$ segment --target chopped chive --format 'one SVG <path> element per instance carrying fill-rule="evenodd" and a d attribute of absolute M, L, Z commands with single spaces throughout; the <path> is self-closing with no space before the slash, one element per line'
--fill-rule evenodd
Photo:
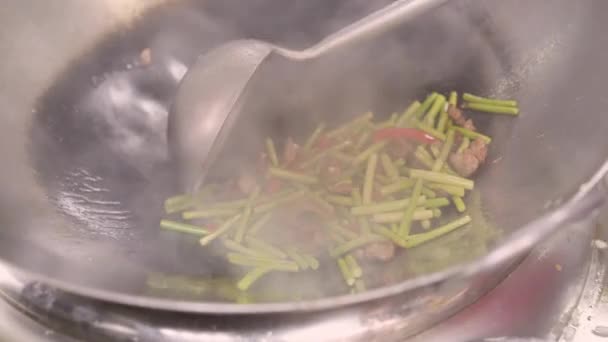
<path fill-rule="evenodd" d="M 380 160 L 386 175 L 394 180 L 398 179 L 399 175 L 399 173 L 396 167 L 388 154 L 384 153 L 383 152 L 380 156 Z"/>
<path fill-rule="evenodd" d="M 221 236 L 229 231 L 241 217 L 241 214 L 237 214 L 223 223 L 217 230 L 210 234 L 200 239 L 200 245 L 205 246 L 215 239 Z"/>
<path fill-rule="evenodd" d="M 328 132 L 326 135 L 329 138 L 333 138 L 341 135 L 348 131 L 352 130 L 355 127 L 372 119 L 374 115 L 370 111 L 360 116 Z"/>
<path fill-rule="evenodd" d="M 385 237 L 390 240 L 397 245 L 403 247 L 404 243 L 403 239 L 399 236 L 397 232 L 387 228 L 379 224 L 374 224 L 372 228 L 373 231 L 378 234 Z"/>
<path fill-rule="evenodd" d="M 465 136 L 463 136 L 462 141 L 456 152 L 457 153 L 459 154 L 464 152 L 470 145 L 471 139 Z"/>
<path fill-rule="evenodd" d="M 353 255 L 349 254 L 344 258 L 348 266 L 349 267 L 354 278 L 360 278 L 363 274 L 363 272 L 357 261 Z"/>
<path fill-rule="evenodd" d="M 284 260 L 267 257 L 256 256 L 246 255 L 232 252 L 227 254 L 227 258 L 230 263 L 236 265 L 242 266 L 261 267 L 268 266 L 273 268 L 277 270 L 295 272 L 299 270 L 299 266 L 294 262 L 288 260 Z"/>
<path fill-rule="evenodd" d="M 263 215 L 251 226 L 249 230 L 249 234 L 253 235 L 257 234 L 260 230 L 262 228 L 269 222 L 272 216 L 273 215 L 269 212 Z"/>
<path fill-rule="evenodd" d="M 279 165 L 279 162 L 275 146 L 273 141 L 271 138 L 267 138 L 265 142 L 266 146 L 267 153 L 272 165 L 277 166 Z"/>
<path fill-rule="evenodd" d="M 517 115 L 519 114 L 519 108 L 515 107 L 500 106 L 482 103 L 478 103 L 468 102 L 463 105 L 463 108 L 482 112 L 498 114 Z"/>
<path fill-rule="evenodd" d="M 441 110 L 443 110 L 446 100 L 445 96 L 441 94 L 439 94 L 436 98 L 432 106 L 424 119 L 425 124 L 431 127 L 435 127 L 435 123 L 436 117 Z"/>
<path fill-rule="evenodd" d="M 425 185 L 434 190 L 442 191 L 450 195 L 452 195 L 462 197 L 465 195 L 465 190 L 463 187 L 459 186 L 451 185 L 436 183 L 429 183 Z"/>
<path fill-rule="evenodd" d="M 446 139 L 446 137 L 444 133 L 437 130 L 430 126 L 426 124 L 421 122 L 417 122 L 415 127 L 442 141 Z"/>
<path fill-rule="evenodd" d="M 449 95 L 449 99 L 448 101 L 449 105 L 456 107 L 458 103 L 458 93 L 455 91 L 451 91 Z"/>
<path fill-rule="evenodd" d="M 386 212 L 388 213 L 375 214 L 372 219 L 374 223 L 398 223 L 402 222 L 405 216 L 404 212 Z M 433 218 L 434 214 L 433 210 L 424 209 L 416 208 L 411 217 L 410 221 L 419 221 Z"/>
<path fill-rule="evenodd" d="M 160 227 L 166 230 L 168 230 L 185 233 L 203 236 L 209 234 L 209 231 L 201 227 L 189 224 L 174 221 L 163 219 L 160 223 Z"/>
<path fill-rule="evenodd" d="M 493 99 L 483 97 L 474 95 L 469 93 L 464 93 L 463 96 L 463 100 L 468 102 L 488 104 L 491 105 L 502 106 L 513 107 L 517 107 L 518 105 L 517 101 L 513 100 L 509 100 Z"/>
<path fill-rule="evenodd" d="M 184 220 L 188 220 L 200 218 L 228 217 L 233 216 L 237 211 L 230 209 L 226 209 L 219 208 L 215 209 L 212 209 L 192 211 L 186 211 L 182 213 L 182 217 Z"/>
<path fill-rule="evenodd" d="M 247 205 L 243 212 L 241 219 L 237 228 L 235 236 L 235 240 L 237 243 L 241 243 L 246 233 L 247 228 L 253 211 L 253 206 L 255 201 L 260 193 L 260 188 L 256 187 L 251 193 L 248 199 Z"/>
<path fill-rule="evenodd" d="M 442 197 L 438 197 L 440 198 L 433 198 L 424 200 L 419 202 L 419 207 L 428 208 L 437 208 L 447 206 L 449 206 L 450 202 L 448 198 Z"/>
<path fill-rule="evenodd" d="M 289 248 L 285 250 L 290 259 L 297 263 L 300 268 L 304 270 L 308 268 L 309 268 L 309 264 L 305 257 L 297 252 L 294 248 Z"/>
<path fill-rule="evenodd" d="M 431 144 L 430 149 L 432 154 L 434 158 L 438 158 L 441 152 L 441 151 L 438 146 L 438 144 Z"/>
<path fill-rule="evenodd" d="M 447 125 L 449 120 L 449 116 L 447 111 L 446 110 L 442 110 L 439 117 L 438 124 L 437 122 L 436 130 L 443 133 L 446 132 Z"/>
<path fill-rule="evenodd" d="M 357 234 L 341 226 L 339 223 L 335 222 L 328 222 L 327 225 L 330 229 L 331 230 L 336 232 L 343 237 L 348 240 L 356 239 L 358 236 Z"/>
<path fill-rule="evenodd" d="M 425 186 L 424 185 L 421 191 L 422 195 L 429 198 L 433 198 L 437 197 L 437 195 L 434 191 L 430 189 Z"/>
<path fill-rule="evenodd" d="M 357 155 L 353 161 L 353 166 L 359 165 L 360 164 L 368 160 L 373 154 L 378 152 L 383 149 L 386 145 L 387 143 L 384 141 L 376 143 L 375 143 L 370 146 L 365 150 L 361 152 Z"/>
<path fill-rule="evenodd" d="M 453 202 L 458 212 L 462 213 L 466 210 L 466 206 L 462 198 L 462 197 L 457 196 L 453 196 L 452 199 Z"/>
<path fill-rule="evenodd" d="M 418 109 L 421 105 L 420 101 L 415 101 L 410 104 L 410 105 L 398 119 L 396 123 L 396 127 L 401 127 L 405 126 L 414 115 Z"/>
<path fill-rule="evenodd" d="M 418 234 L 410 235 L 405 238 L 405 245 L 409 248 L 415 247 L 420 245 L 431 240 L 438 238 L 451 232 L 471 222 L 471 216 L 465 215 L 446 224 L 428 232 Z"/>
<path fill-rule="evenodd" d="M 340 270 L 347 285 L 351 286 L 355 284 L 355 279 L 349 267 L 344 258 L 339 258 L 337 261 Z"/>
<path fill-rule="evenodd" d="M 301 165 L 304 168 L 308 168 L 315 165 L 319 161 L 326 157 L 335 153 L 341 151 L 351 145 L 353 143 L 349 140 L 345 140 L 320 152 L 316 153 L 309 159 L 303 162 Z"/>
<path fill-rule="evenodd" d="M 309 138 L 308 138 L 303 146 L 303 150 L 306 151 L 310 151 L 315 143 L 319 140 L 318 139 L 321 135 L 325 128 L 325 124 L 324 123 L 320 123 L 313 132 Z"/>
<path fill-rule="evenodd" d="M 414 120 L 415 119 L 419 119 L 423 117 L 424 115 L 430 108 L 439 94 L 435 92 L 429 94 L 419 107 L 417 109 L 413 115 Z"/>
<path fill-rule="evenodd" d="M 282 179 L 296 182 L 310 185 L 318 183 L 317 177 L 311 176 L 304 174 L 286 170 L 278 168 L 269 167 L 269 173 L 274 176 Z"/>
<path fill-rule="evenodd" d="M 409 189 L 413 187 L 415 183 L 415 181 L 410 179 L 402 179 L 394 183 L 384 186 L 380 188 L 380 192 L 381 194 L 386 196 L 391 194 Z"/>
<path fill-rule="evenodd" d="M 373 185 L 374 184 L 375 172 L 377 165 L 378 155 L 375 153 L 373 153 L 368 160 L 363 187 L 362 198 L 364 204 L 368 204 L 372 203 Z"/>
<path fill-rule="evenodd" d="M 468 129 L 461 127 L 454 126 L 453 129 L 463 135 L 463 136 L 471 139 L 474 140 L 479 138 L 487 144 L 491 143 L 492 139 L 488 136 L 478 132 L 472 131 Z"/>
<path fill-rule="evenodd" d="M 361 193 L 358 187 L 352 189 L 351 195 L 353 199 L 354 204 L 357 206 L 361 206 L 362 204 L 362 198 Z M 359 217 L 358 220 L 359 225 L 361 228 L 361 232 L 365 234 L 367 234 L 371 232 L 369 223 L 367 219 L 363 217 Z"/>
<path fill-rule="evenodd" d="M 237 287 L 242 291 L 246 291 L 253 283 L 272 270 L 272 268 L 268 267 L 257 267 L 250 271 L 237 283 Z"/>
<path fill-rule="evenodd" d="M 278 248 L 266 242 L 256 238 L 252 237 L 246 237 L 246 241 L 249 247 L 279 259 L 283 259 L 287 257 L 287 254 L 282 251 Z"/>
<path fill-rule="evenodd" d="M 333 204 L 344 206 L 352 206 L 354 205 L 352 197 L 348 196 L 336 195 L 329 195 L 325 196 L 326 201 Z"/>
<path fill-rule="evenodd" d="M 451 151 L 454 141 L 454 130 L 450 129 L 452 130 L 449 130 L 446 136 L 446 140 L 444 144 L 443 145 L 438 158 L 436 159 L 434 165 L 433 163 L 432 171 L 437 172 L 441 170 Z"/>
<path fill-rule="evenodd" d="M 379 242 L 385 239 L 381 236 L 373 234 L 363 235 L 353 240 L 348 241 L 330 250 L 330 255 L 333 257 L 338 257 L 349 252 L 353 250 L 375 242 Z"/>
<path fill-rule="evenodd" d="M 365 205 L 353 207 L 350 211 L 352 215 L 356 216 L 365 215 L 371 215 L 386 212 L 402 210 L 408 206 L 410 202 L 410 198 L 400 199 L 402 200 L 389 201 L 381 202 L 369 205 Z"/>
<path fill-rule="evenodd" d="M 414 153 L 415 158 L 422 164 L 426 167 L 430 169 L 434 166 L 434 161 L 432 157 L 429 152 L 425 150 L 423 146 L 418 146 Z"/>
<path fill-rule="evenodd" d="M 401 219 L 399 230 L 399 236 L 408 236 L 411 228 L 411 224 L 418 201 L 422 191 L 423 183 L 422 179 L 418 179 L 414 187 L 411 199 Z"/>
<path fill-rule="evenodd" d="M 431 171 L 416 169 L 410 169 L 410 177 L 420 179 L 445 184 L 459 186 L 464 188 L 471 191 L 474 187 L 474 183 L 472 180 L 460 177 Z"/>

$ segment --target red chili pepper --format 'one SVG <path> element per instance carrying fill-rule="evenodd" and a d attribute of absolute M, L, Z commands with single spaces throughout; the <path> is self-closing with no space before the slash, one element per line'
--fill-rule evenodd
<path fill-rule="evenodd" d="M 378 130 L 374 133 L 373 140 L 376 142 L 384 140 L 405 138 L 409 140 L 413 140 L 417 142 L 427 144 L 435 142 L 437 139 L 425 132 L 421 130 L 413 128 L 385 128 Z"/>

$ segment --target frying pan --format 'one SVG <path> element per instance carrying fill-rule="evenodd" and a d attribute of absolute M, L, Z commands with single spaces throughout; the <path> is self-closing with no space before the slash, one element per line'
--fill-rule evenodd
<path fill-rule="evenodd" d="M 604 199 L 602 180 L 606 154 L 603 82 L 608 71 L 602 65 L 608 54 L 602 16 L 608 5 L 600 0 L 566 1 L 516 0 L 454 1 L 396 30 L 388 37 L 289 73 L 279 73 L 255 94 L 251 110 L 267 113 L 263 120 L 241 123 L 235 129 L 235 140 L 217 166 L 217 173 L 233 170 L 237 162 L 254 150 L 260 137 L 306 134 L 321 119 L 339 122 L 368 109 L 385 116 L 432 90 L 457 90 L 519 99 L 523 114 L 517 119 L 475 116 L 479 128 L 494 137 L 489 160 L 477 179 L 481 216 L 488 222 L 483 229 L 450 236 L 412 252 L 409 260 L 423 261 L 437 249 L 450 254 L 417 270 L 400 266 L 408 258 L 368 271 L 371 279 L 383 279 L 367 292 L 345 296 L 330 274 L 325 286 L 313 281 L 304 285 L 312 299 L 296 301 L 284 299 L 306 278 L 278 279 L 279 286 L 267 284 L 273 295 L 253 304 L 235 304 L 213 291 L 150 291 L 150 275 L 168 275 L 183 279 L 203 279 L 223 273 L 223 265 L 188 239 L 158 231 L 163 198 L 174 193 L 174 177 L 165 139 L 166 114 L 179 79 L 197 55 L 229 39 L 253 37 L 292 47 L 303 45 L 383 4 L 381 0 L 360 8 L 347 2 L 299 1 L 288 6 L 281 1 L 260 0 L 244 6 L 236 1 L 174 2 L 143 12 L 138 19 L 111 32 L 91 29 L 90 35 L 62 27 L 61 10 L 45 11 L 34 1 L 10 2 L 5 12 L 18 17 L 24 7 L 42 15 L 45 31 L 28 21 L 6 20 L 14 36 L 2 35 L 0 42 L 10 58 L 0 69 L 2 102 L 0 155 L 3 161 L 0 200 L 0 258 L 21 283 L 38 282 L 81 296 L 147 308 L 206 314 L 271 315 L 281 312 L 306 313 L 360 307 L 379 316 L 398 315 L 405 323 L 422 329 L 474 300 L 500 280 L 535 242 L 569 222 L 591 215 Z M 71 35 L 88 38 L 74 55 L 63 56 L 47 41 L 69 41 Z M 35 56 L 47 57 L 46 65 L 56 69 L 39 77 L 29 63 L 45 64 Z M 139 54 L 150 47 L 153 62 L 145 63 Z"/>

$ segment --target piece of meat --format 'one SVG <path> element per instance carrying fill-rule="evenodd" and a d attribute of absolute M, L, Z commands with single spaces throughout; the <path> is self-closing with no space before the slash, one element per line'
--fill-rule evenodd
<path fill-rule="evenodd" d="M 478 138 L 471 142 L 470 146 L 468 148 L 471 152 L 479 161 L 481 163 L 485 162 L 487 155 L 488 151 L 488 147 L 486 143 L 482 140 Z"/>
<path fill-rule="evenodd" d="M 341 194 L 350 195 L 353 189 L 352 182 L 348 181 L 341 181 L 328 186 L 328 190 L 333 193 Z"/>
<path fill-rule="evenodd" d="M 476 128 L 472 120 L 473 119 L 467 119 L 462 126 L 464 128 L 472 131 L 476 131 Z"/>
<path fill-rule="evenodd" d="M 289 165 L 295 161 L 297 158 L 300 147 L 296 142 L 295 144 L 294 140 L 290 137 L 289 136 L 284 145 L 283 154 L 283 159 L 286 164 Z"/>
<path fill-rule="evenodd" d="M 475 156 L 469 149 L 467 149 L 461 153 L 456 153 L 452 154 L 449 158 L 451 165 L 458 174 L 464 177 L 468 177 L 472 175 L 478 168 L 480 164 L 479 160 Z"/>
<path fill-rule="evenodd" d="M 391 241 L 381 242 L 373 243 L 368 245 L 363 249 L 364 253 L 364 257 L 370 260 L 377 260 L 385 262 L 390 260 L 394 257 L 395 253 L 395 246 Z"/>
<path fill-rule="evenodd" d="M 455 106 L 451 105 L 449 105 L 447 112 L 449 116 L 457 125 L 462 126 L 467 122 L 466 118 L 460 109 Z"/>

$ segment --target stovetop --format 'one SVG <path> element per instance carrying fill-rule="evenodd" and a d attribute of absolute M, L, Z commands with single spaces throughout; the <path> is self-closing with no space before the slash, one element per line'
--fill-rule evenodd
<path fill-rule="evenodd" d="M 504 336 L 533 338 L 550 341 L 571 342 L 593 342 L 608 341 L 608 285 L 608 275 L 606 271 L 608 256 L 604 241 L 608 240 L 608 227 L 597 225 L 592 220 L 567 227 L 540 245 L 499 285 L 472 305 L 437 326 L 409 339 L 410 342 L 456 341 L 474 341 Z M 16 294 L 4 286 L 0 292 L 2 299 L 0 306 L 0 340 L 21 341 L 75 341 L 108 340 L 108 335 L 122 341 L 171 341 L 175 340 L 192 341 L 208 340 L 209 335 L 195 329 L 176 329 L 169 326 L 155 326 L 149 318 L 150 312 L 144 316 L 125 316 L 125 311 L 108 312 L 113 306 L 99 305 L 85 299 L 76 299 L 78 303 L 65 303 L 65 314 L 58 318 L 47 313 L 44 302 L 26 303 L 23 298 L 31 298 L 32 291 L 38 299 L 44 299 L 44 291 L 50 290 L 41 284 L 35 284 Z M 215 331 L 213 336 L 222 341 L 230 341 L 230 335 Z M 0 268 L 0 279 L 10 277 L 8 270 Z"/>

